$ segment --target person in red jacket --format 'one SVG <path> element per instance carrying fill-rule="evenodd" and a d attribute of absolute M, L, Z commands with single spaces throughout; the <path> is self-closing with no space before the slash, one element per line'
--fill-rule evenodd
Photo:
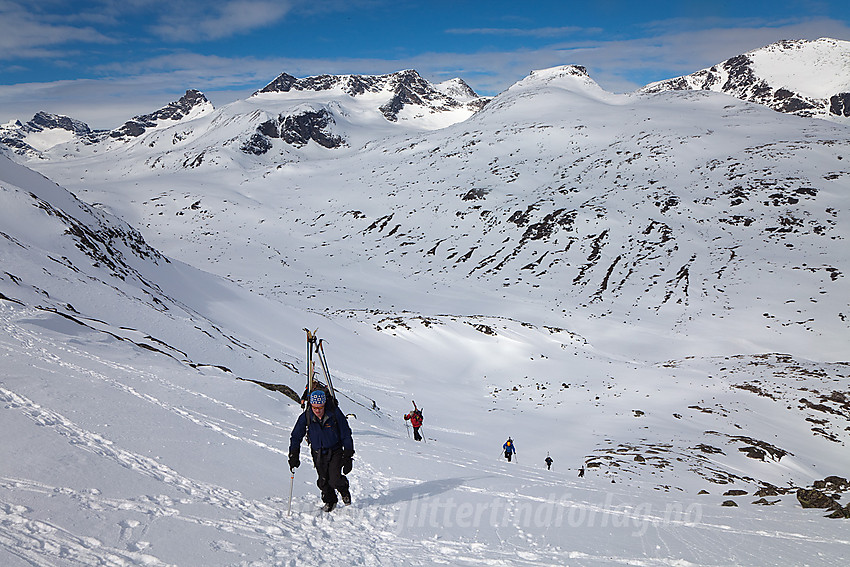
<path fill-rule="evenodd" d="M 404 419 L 410 421 L 413 427 L 414 435 L 414 439 L 417 441 L 421 441 L 422 437 L 420 434 L 419 430 L 423 422 L 423 418 L 421 409 L 415 408 L 413 411 L 405 415 Z"/>

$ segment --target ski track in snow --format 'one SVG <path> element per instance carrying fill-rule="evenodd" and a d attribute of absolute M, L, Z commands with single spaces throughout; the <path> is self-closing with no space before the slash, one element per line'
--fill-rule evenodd
<path fill-rule="evenodd" d="M 0 399 L 6 410 L 20 411 L 39 426 L 49 427 L 75 447 L 95 454 L 177 490 L 182 496 L 176 499 L 159 496 L 142 497 L 138 500 L 110 500 L 91 494 L 81 494 L 66 488 L 45 486 L 32 480 L 3 478 L 0 487 L 10 490 L 58 494 L 81 500 L 82 507 L 104 511 L 133 511 L 153 518 L 166 517 L 209 527 L 228 534 L 238 534 L 243 538 L 259 540 L 274 549 L 280 549 L 283 543 L 287 554 L 293 553 L 293 541 L 300 558 L 312 555 L 314 560 L 322 561 L 322 553 L 316 550 L 326 548 L 328 536 L 333 541 L 332 530 L 352 528 L 360 532 L 364 519 L 373 527 L 373 541 L 363 541 L 361 553 L 365 559 L 373 554 L 370 549 L 380 550 L 383 539 L 393 518 L 392 510 L 368 510 L 363 519 L 346 520 L 347 509 L 340 509 L 339 517 L 321 517 L 314 513 L 296 511 L 292 517 L 286 517 L 282 511 L 285 503 L 283 499 L 273 497 L 269 503 L 244 498 L 240 493 L 212 484 L 194 480 L 155 460 L 117 447 L 108 439 L 84 429 L 65 417 L 5 388 L 0 388 Z M 58 551 L 74 540 L 74 536 L 54 526 L 26 519 L 24 508 L 4 502 L 5 515 L 1 523 L 4 534 L 3 543 L 8 550 L 52 547 Z M 315 528 L 320 545 L 309 537 L 299 550 L 297 541 L 303 540 L 304 521 Z M 216 511 L 208 516 L 185 512 L 183 508 L 196 509 L 198 504 L 215 507 Z M 145 557 L 124 557 L 124 564 L 164 564 L 150 561 Z M 78 546 L 101 547 L 100 542 L 92 542 L 80 537 Z M 216 517 L 223 509 L 234 513 L 231 520 L 223 520 Z M 67 558 L 81 557 L 78 564 L 88 564 L 87 557 L 71 551 Z M 39 534 L 40 539 L 34 538 L 31 533 Z"/>
<path fill-rule="evenodd" d="M 520 565 L 559 564 L 563 557 L 555 550 L 530 552 L 523 550 L 480 553 L 481 543 L 458 541 L 401 541 L 395 527 L 402 509 L 400 503 L 423 490 L 420 480 L 412 478 L 391 478 L 358 460 L 358 492 L 373 495 L 327 515 L 315 509 L 315 494 L 297 497 L 291 517 L 285 514 L 286 500 L 277 496 L 261 502 L 244 497 L 238 492 L 190 478 L 154 459 L 123 448 L 101 434 L 92 432 L 65 416 L 1 385 L 0 400 L 5 411 L 17 411 L 39 426 L 48 428 L 76 448 L 163 484 L 162 492 L 176 491 L 176 497 L 159 494 L 142 494 L 126 499 L 107 498 L 95 490 L 82 491 L 20 478 L 0 477 L 0 489 L 8 495 L 26 493 L 72 501 L 83 510 L 122 518 L 116 522 L 120 535 L 110 544 L 94 537 L 73 532 L 71 528 L 35 518 L 36 511 L 5 498 L 0 501 L 0 546 L 26 564 L 42 567 L 57 565 L 143 565 L 156 567 L 169 564 L 146 551 L 149 544 L 142 539 L 155 521 L 188 522 L 222 534 L 215 539 L 218 550 L 236 550 L 230 540 L 235 534 L 243 541 L 253 541 L 267 549 L 266 559 L 253 565 L 291 565 L 304 563 L 322 565 L 344 556 L 350 565 L 393 565 L 395 557 L 406 557 L 423 565 L 436 564 L 471 565 Z M 2 343 L 2 351 L 29 352 L 37 372 L 54 374 L 74 372 L 101 382 L 234 440 L 253 442 L 225 429 L 200 413 L 177 408 L 105 374 L 70 363 L 71 356 L 61 358 L 52 354 L 59 345 L 47 345 L 45 339 L 32 331 L 22 335 L 21 327 L 6 327 L 17 344 Z M 132 383 L 155 380 L 162 386 L 174 390 L 177 386 L 144 371 L 107 361 L 88 353 L 63 345 L 72 354 L 100 363 Z M 511 477 L 523 482 L 546 482 L 542 475 L 521 468 L 509 471 Z M 634 564 L 633 558 L 589 557 L 580 558 L 603 564 Z M 495 493 L 511 503 L 519 498 L 514 493 Z M 213 403 L 223 404 L 200 392 L 185 391 Z M 460 483 L 456 488 L 473 493 L 486 492 Z M 482 463 L 472 460 L 459 467 L 481 468 Z M 497 467 L 486 474 L 509 475 Z M 255 415 L 241 412 L 241 418 L 258 419 Z M 280 450 L 260 444 L 265 449 L 280 454 Z"/>
<path fill-rule="evenodd" d="M 321 564 L 330 558 L 347 557 L 351 564 L 383 564 L 381 557 L 392 557 L 400 552 L 393 526 L 397 511 L 391 506 L 353 504 L 330 515 L 315 511 L 295 511 L 291 517 L 283 514 L 284 499 L 271 498 L 269 503 L 243 498 L 238 492 L 185 477 L 175 470 L 152 459 L 120 448 L 104 437 L 86 430 L 65 417 L 5 388 L 0 388 L 0 400 L 6 409 L 20 411 L 39 426 L 49 427 L 75 447 L 90 452 L 175 489 L 184 495 L 176 499 L 163 496 L 142 496 L 137 499 L 119 500 L 101 497 L 95 491 L 87 494 L 64 487 L 54 487 L 24 479 L 1 478 L 0 488 L 11 491 L 59 495 L 78 501 L 81 507 L 99 512 L 134 513 L 151 519 L 164 518 L 193 523 L 227 534 L 238 534 L 242 539 L 255 540 L 276 551 L 270 559 L 275 564 L 293 555 L 312 564 Z M 43 556 L 59 557 L 70 564 L 90 565 L 105 561 L 109 565 L 167 565 L 148 554 L 111 547 L 91 537 L 76 535 L 58 526 L 29 518 L 25 507 L 3 501 L 2 544 L 8 551 L 36 565 L 53 565 L 52 561 L 42 561 Z M 472 558 L 468 543 L 442 542 L 410 543 L 409 557 L 423 557 L 421 564 L 446 563 L 440 557 L 451 557 L 451 564 L 491 565 L 493 560 Z M 129 518 L 120 523 L 123 539 L 129 539 L 130 531 L 146 532 L 145 522 Z M 509 565 L 539 564 L 539 554 L 528 554 L 529 563 L 510 557 Z M 196 509 L 199 504 L 216 508 L 209 515 L 187 512 Z M 234 512 L 230 520 L 220 519 L 221 509 Z M 129 547 L 145 547 L 144 542 L 133 541 Z M 353 539 L 362 542 L 355 550 L 351 548 Z M 295 505 L 310 507 L 303 499 Z"/>
<path fill-rule="evenodd" d="M 451 492 L 504 500 L 507 509 L 521 509 L 524 503 L 547 504 L 540 489 L 563 493 L 563 477 L 554 478 L 544 471 L 501 461 L 487 462 L 446 452 L 441 458 L 458 471 L 454 478 L 426 481 L 416 477 L 390 474 L 358 458 L 353 478 L 357 495 L 354 503 L 329 515 L 318 511 L 316 490 L 296 492 L 291 516 L 286 514 L 287 499 L 276 495 L 258 501 L 216 484 L 195 479 L 161 462 L 128 449 L 0 382 L 0 402 L 4 411 L 15 412 L 64 439 L 72 447 L 159 484 L 161 489 L 122 498 L 106 497 L 98 490 L 57 486 L 27 478 L 0 477 L 0 548 L 23 565 L 42 567 L 92 565 L 160 567 L 172 563 L 155 554 L 146 538 L 152 530 L 181 521 L 204 531 L 214 552 L 234 557 L 232 565 L 244 565 L 245 548 L 260 550 L 250 564 L 254 567 L 303 564 L 396 565 L 400 556 L 410 565 L 562 565 L 567 558 L 575 565 L 694 565 L 687 561 L 655 556 L 655 549 L 647 549 L 643 556 L 595 554 L 553 546 L 544 537 L 512 524 L 494 528 L 501 542 L 497 549 L 462 537 L 449 540 L 445 529 L 439 537 L 416 539 L 400 534 L 400 526 L 411 502 Z M 285 447 L 290 427 L 240 409 L 196 389 L 183 387 L 142 369 L 110 361 L 67 343 L 59 343 L 21 326 L 5 325 L 0 354 L 28 355 L 34 375 L 58 377 L 70 375 L 100 383 L 226 438 L 252 445 L 279 457 L 285 451 L 240 434 L 250 430 L 239 422 L 257 422 L 266 427 L 265 438 Z M 626 507 L 614 508 L 603 506 L 605 488 L 582 487 L 583 498 L 561 499 L 558 506 L 611 516 L 622 525 L 645 523 L 652 538 L 645 538 L 649 547 L 671 540 L 672 551 L 681 546 L 681 539 L 702 542 L 707 547 L 731 534 L 772 543 L 850 545 L 850 539 L 823 538 L 789 531 L 734 528 L 717 521 L 682 522 Z M 66 525 L 41 517 L 37 507 L 20 504 L 20 495 L 60 499 L 86 513 L 113 520 L 114 536 L 92 535 L 82 524 Z M 177 399 L 185 395 L 235 415 L 233 422 L 174 405 L 140 390 L 151 385 Z M 399 456 L 408 459 L 436 449 L 433 445 L 401 443 Z M 471 484 L 475 477 L 495 478 L 517 488 L 504 491 Z M 305 475 L 312 480 L 312 467 L 307 463 L 298 476 L 302 489 Z M 536 486 L 537 493 L 522 493 L 525 486 Z M 90 361 L 89 367 L 73 363 L 75 359 Z M 392 435 L 403 442 L 403 432 Z M 745 560 L 754 562 L 757 551 Z"/>
<path fill-rule="evenodd" d="M 148 545 L 139 539 L 156 519 L 194 523 L 221 532 L 220 549 L 232 548 L 226 537 L 236 533 L 242 539 L 253 540 L 271 550 L 268 562 L 254 565 L 284 565 L 297 556 L 299 563 L 322 564 L 344 555 L 353 565 L 393 564 L 400 550 L 394 523 L 398 517 L 397 503 L 379 504 L 388 493 L 388 482 L 362 462 L 357 465 L 365 470 L 358 477 L 372 477 L 371 486 L 357 487 L 360 491 L 379 495 L 364 504 L 356 502 L 327 516 L 314 508 L 315 494 L 296 499 L 291 517 L 285 514 L 286 500 L 272 496 L 265 502 L 245 498 L 238 492 L 190 478 L 154 459 L 122 448 L 104 436 L 86 429 L 65 416 L 0 385 L 0 401 L 6 411 L 18 411 L 38 426 L 49 428 L 75 447 L 163 484 L 163 492 L 173 488 L 180 496 L 144 495 L 128 499 L 105 498 L 97 490 L 81 491 L 19 478 L 0 478 L 0 489 L 12 493 L 29 493 L 72 500 L 85 510 L 126 515 L 118 524 L 121 532 L 116 545 L 123 543 L 125 550 L 89 536 L 75 534 L 61 526 L 29 517 L 33 510 L 3 499 L 0 520 L 0 546 L 29 565 L 54 566 L 56 559 L 67 565 L 139 565 L 156 566 L 169 564 L 143 551 Z M 59 349 L 103 365 L 131 382 L 155 381 L 173 391 L 177 386 L 138 369 L 108 361 L 67 345 L 47 345 L 45 339 L 33 331 L 24 333 L 20 326 L 5 326 L 17 344 L 0 343 L 0 351 L 29 353 L 37 372 L 63 375 L 73 372 L 89 377 L 232 439 L 256 445 L 276 454 L 285 452 L 225 430 L 224 425 L 200 413 L 173 406 L 105 374 L 68 362 L 72 358 L 53 355 Z M 492 561 L 472 558 L 470 545 L 461 542 L 419 543 L 410 541 L 408 557 L 421 557 L 421 564 L 444 563 L 444 557 L 451 557 L 454 564 L 489 565 Z M 278 425 L 196 391 L 182 391 L 238 412 L 241 417 Z M 199 505 L 213 507 L 209 514 L 197 513 Z M 232 513 L 230 519 L 221 519 L 222 509 Z M 525 564 L 512 556 L 509 564 Z M 361 542 L 352 550 L 352 541 Z"/>
<path fill-rule="evenodd" d="M 112 566 L 143 565 L 155 567 L 167 565 L 155 557 L 139 551 L 124 550 L 109 546 L 94 538 L 76 535 L 51 523 L 25 518 L 28 511 L 25 507 L 0 501 L 0 545 L 11 555 L 19 558 L 27 564 L 39 567 L 49 567 L 57 565 L 56 560 L 61 560 L 63 565 L 108 565 Z M 5 481 L 2 485 L 4 489 L 9 487 Z M 18 488 L 16 483 L 11 488 Z"/>
<path fill-rule="evenodd" d="M 239 430 L 238 426 L 210 416 L 169 404 L 149 394 L 140 393 L 137 389 L 107 375 L 73 363 L 60 357 L 46 349 L 41 349 L 38 357 L 34 356 L 33 368 L 58 375 L 63 375 L 70 371 L 107 383 L 111 387 L 135 397 L 146 403 L 155 405 L 193 423 L 210 429 L 230 439 L 245 442 L 279 454 L 287 453 L 274 446 L 232 433 Z M 82 351 L 66 344 L 58 345 L 52 347 L 57 351 L 64 351 L 77 358 L 82 358 L 103 365 L 107 371 L 115 371 L 132 374 L 134 383 L 143 382 L 155 382 L 167 391 L 173 391 L 178 388 L 166 380 L 158 377 L 153 374 Z M 281 424 L 263 418 L 216 399 L 200 391 L 181 388 L 180 393 L 187 394 L 222 407 L 240 417 L 276 428 L 282 428 Z M 24 333 L 21 327 L 7 325 L 5 329 L 10 335 L 15 334 L 22 345 L 31 345 L 38 338 L 34 332 Z M 283 445 L 284 440 L 288 441 L 289 430 L 281 430 L 279 439 Z M 48 360 L 55 364 L 56 368 L 44 367 L 38 360 Z M 13 347 L 0 344 L 0 349 L 6 349 L 11 352 Z"/>

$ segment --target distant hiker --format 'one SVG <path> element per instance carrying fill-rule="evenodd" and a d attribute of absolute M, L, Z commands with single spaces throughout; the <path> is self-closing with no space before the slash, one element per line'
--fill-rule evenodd
<path fill-rule="evenodd" d="M 547 456 L 545 460 L 545 462 L 547 466 L 547 470 L 551 470 L 551 466 L 553 462 L 553 460 L 547 453 Z"/>
<path fill-rule="evenodd" d="M 318 478 L 317 485 L 321 491 L 324 511 L 331 512 L 338 502 L 336 491 L 338 491 L 344 504 L 349 505 L 351 501 L 348 479 L 344 476 L 352 470 L 354 451 L 352 433 L 345 416 L 322 390 L 315 390 L 309 396 L 310 408 L 301 413 L 291 433 L 289 452 L 289 466 L 292 471 L 300 465 L 300 444 L 307 434 Z"/>
<path fill-rule="evenodd" d="M 585 473 L 585 469 L 583 465 L 579 470 L 578 475 L 579 478 L 584 477 Z"/>
<path fill-rule="evenodd" d="M 511 462 L 513 454 L 515 454 L 516 450 L 512 440 L 510 436 L 503 446 L 504 451 L 504 455 L 508 462 Z"/>
<path fill-rule="evenodd" d="M 414 402 L 414 410 L 404 416 L 405 421 L 410 421 L 412 426 L 413 426 L 414 438 L 417 441 L 421 441 L 422 437 L 420 434 L 419 430 L 423 422 L 423 418 L 421 409 L 417 408 Z"/>

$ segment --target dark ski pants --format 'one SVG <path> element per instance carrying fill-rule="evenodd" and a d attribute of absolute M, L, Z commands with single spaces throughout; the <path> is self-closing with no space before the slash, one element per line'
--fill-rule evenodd
<path fill-rule="evenodd" d="M 339 491 L 340 494 L 344 496 L 349 494 L 349 483 L 346 477 L 341 471 L 342 467 L 343 453 L 342 447 L 332 450 L 312 451 L 313 458 L 318 477 L 317 480 L 317 485 L 322 494 L 322 501 L 326 503 L 336 503 L 338 499 L 335 491 Z"/>
<path fill-rule="evenodd" d="M 512 458 L 512 454 L 513 453 L 505 451 L 505 456 L 508 462 L 511 462 Z"/>
<path fill-rule="evenodd" d="M 414 436 L 414 440 L 419 441 L 423 440 L 422 439 L 422 437 L 420 433 L 419 432 L 419 427 L 413 427 Z"/>

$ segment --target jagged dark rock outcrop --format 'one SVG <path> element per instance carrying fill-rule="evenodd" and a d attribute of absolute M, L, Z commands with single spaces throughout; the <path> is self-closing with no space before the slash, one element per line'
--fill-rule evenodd
<path fill-rule="evenodd" d="M 262 155 L 268 152 L 273 146 L 272 142 L 265 136 L 259 133 L 254 133 L 248 140 L 243 143 L 240 149 L 245 153 L 256 155 Z"/>
<path fill-rule="evenodd" d="M 796 494 L 798 500 L 803 508 L 813 508 L 826 509 L 831 511 L 827 518 L 839 519 L 850 518 L 850 504 L 842 506 L 839 501 L 842 493 L 850 489 L 850 483 L 845 478 L 833 475 L 814 482 L 811 489 L 799 488 Z"/>
<path fill-rule="evenodd" d="M 89 135 L 92 131 L 86 123 L 66 116 L 52 114 L 45 112 L 38 112 L 33 118 L 23 126 L 24 130 L 30 132 L 42 131 L 52 129 L 63 129 L 72 132 L 81 137 Z"/>
<path fill-rule="evenodd" d="M 814 489 L 825 490 L 833 492 L 837 492 L 850 491 L 850 483 L 847 479 L 835 475 L 831 475 L 822 480 L 815 481 L 813 484 Z"/>
<path fill-rule="evenodd" d="M 845 93 L 834 95 L 830 98 L 830 113 L 837 116 L 841 116 L 850 117 L 850 93 Z"/>
<path fill-rule="evenodd" d="M 178 101 L 172 102 L 153 113 L 136 117 L 126 122 L 120 127 L 110 132 L 109 136 L 113 138 L 131 138 L 140 136 L 149 128 L 155 127 L 160 120 L 169 120 L 176 121 L 186 117 L 190 112 L 199 107 L 206 106 L 212 108 L 211 104 L 200 91 L 192 89 L 187 91 Z"/>
<path fill-rule="evenodd" d="M 4 133 L 0 135 L 0 144 L 1 144 L 9 148 L 15 153 L 21 155 L 37 155 L 39 152 L 20 137 Z"/>
<path fill-rule="evenodd" d="M 831 509 L 837 506 L 835 499 L 821 491 L 816 489 L 808 489 L 800 488 L 796 495 L 803 508 L 826 508 Z"/>
<path fill-rule="evenodd" d="M 289 144 L 296 147 L 303 147 L 311 140 L 328 149 L 336 148 L 346 145 L 345 140 L 332 132 L 332 127 L 335 122 L 332 115 L 325 108 L 304 110 L 296 114 L 280 115 L 275 118 L 264 122 L 258 126 L 257 130 L 241 148 L 243 152 L 258 155 L 266 154 L 272 147 L 271 139 L 280 139 Z"/>
<path fill-rule="evenodd" d="M 91 259 L 94 266 L 102 266 L 108 269 L 114 276 L 123 280 L 130 276 L 146 283 L 145 279 L 132 265 L 127 259 L 128 253 L 155 263 L 160 262 L 170 262 L 167 258 L 146 243 L 141 233 L 128 225 L 110 222 L 105 216 L 88 205 L 80 204 L 81 209 L 90 215 L 91 219 L 81 220 L 64 211 L 53 206 L 47 201 L 30 193 L 34 206 L 40 208 L 48 215 L 56 218 L 66 226 L 65 234 L 72 236 L 76 246 L 80 251 Z"/>

